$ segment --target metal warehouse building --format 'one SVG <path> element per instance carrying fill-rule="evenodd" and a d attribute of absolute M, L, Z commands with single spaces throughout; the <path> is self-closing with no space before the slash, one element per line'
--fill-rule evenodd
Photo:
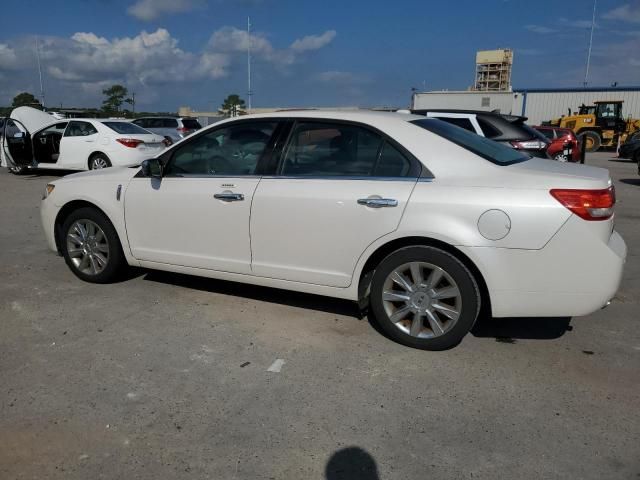
<path fill-rule="evenodd" d="M 528 89 L 516 89 L 511 92 L 461 91 L 445 91 L 417 92 L 413 94 L 412 103 L 412 109 L 436 109 L 443 108 L 484 110 L 489 111 L 498 109 L 503 113 L 527 116 L 529 124 L 535 125 L 567 114 L 569 110 L 576 113 L 580 104 L 592 105 L 594 101 L 603 100 L 624 100 L 623 113 L 624 117 L 640 118 L 640 86 L 632 87 L 600 88 Z"/>

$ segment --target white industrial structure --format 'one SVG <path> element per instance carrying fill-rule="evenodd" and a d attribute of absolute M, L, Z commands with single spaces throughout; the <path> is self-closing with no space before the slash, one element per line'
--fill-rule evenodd
<path fill-rule="evenodd" d="M 623 100 L 623 117 L 640 118 L 640 86 L 632 87 L 600 88 L 516 89 L 512 92 L 448 91 L 416 92 L 412 98 L 412 109 L 466 109 L 490 111 L 497 110 L 506 114 L 520 115 L 528 117 L 528 123 L 534 125 L 568 114 L 569 110 L 576 113 L 581 104 L 590 105 L 599 100 Z"/>
<path fill-rule="evenodd" d="M 490 50 L 478 51 L 476 55 L 476 75 L 473 89 L 479 91 L 511 91 L 511 74 L 513 62 L 513 51 L 510 49 L 499 49 L 497 50 Z"/>

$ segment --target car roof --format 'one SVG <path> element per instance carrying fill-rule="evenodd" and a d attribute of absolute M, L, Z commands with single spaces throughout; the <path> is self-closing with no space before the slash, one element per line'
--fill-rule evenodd
<path fill-rule="evenodd" d="M 510 122 L 525 122 L 528 117 L 502 113 L 495 111 L 474 110 L 466 109 L 431 109 L 427 108 L 425 109 L 413 109 L 412 112 L 437 113 L 445 113 L 468 114 L 473 114 L 477 116 L 481 116 L 495 118 L 502 118 Z"/>
<path fill-rule="evenodd" d="M 283 110 L 270 113 L 252 114 L 232 118 L 235 120 L 241 119 L 282 118 L 305 118 L 335 120 L 342 120 L 366 123 L 371 122 L 389 121 L 390 122 L 408 122 L 412 120 L 417 120 L 424 119 L 424 116 L 412 114 L 366 110 L 306 110 L 299 109 L 295 110 Z"/>

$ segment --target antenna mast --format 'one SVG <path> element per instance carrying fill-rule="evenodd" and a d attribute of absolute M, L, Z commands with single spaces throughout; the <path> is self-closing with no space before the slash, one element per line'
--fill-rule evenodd
<path fill-rule="evenodd" d="M 591 27 L 589 44 L 588 51 L 586 66 L 585 75 L 583 86 L 586 87 L 588 83 L 588 79 L 590 64 L 590 60 L 592 49 L 593 36 L 595 25 L 596 10 L 596 6 L 597 0 L 594 0 L 593 8 L 592 21 Z"/>
<path fill-rule="evenodd" d="M 247 17 L 247 36 L 248 40 L 247 51 L 247 72 L 248 90 L 247 94 L 248 98 L 248 113 L 251 113 L 252 105 L 252 97 L 253 93 L 251 89 L 251 30 L 250 17 Z"/>
<path fill-rule="evenodd" d="M 38 39 L 37 35 L 35 40 L 36 46 L 37 61 L 39 75 L 40 87 L 40 93 L 41 101 L 43 109 L 45 108 L 45 97 L 43 85 L 42 71 L 41 68 L 40 56 Z"/>

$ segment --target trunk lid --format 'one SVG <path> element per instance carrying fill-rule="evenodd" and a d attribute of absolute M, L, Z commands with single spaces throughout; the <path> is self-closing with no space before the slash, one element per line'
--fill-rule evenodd
<path fill-rule="evenodd" d="M 508 166 L 509 172 L 522 177 L 518 183 L 524 187 L 533 188 L 545 188 L 606 189 L 611 185 L 610 173 L 606 169 L 570 163 L 566 163 L 540 158 L 533 158 L 527 161 Z"/>

